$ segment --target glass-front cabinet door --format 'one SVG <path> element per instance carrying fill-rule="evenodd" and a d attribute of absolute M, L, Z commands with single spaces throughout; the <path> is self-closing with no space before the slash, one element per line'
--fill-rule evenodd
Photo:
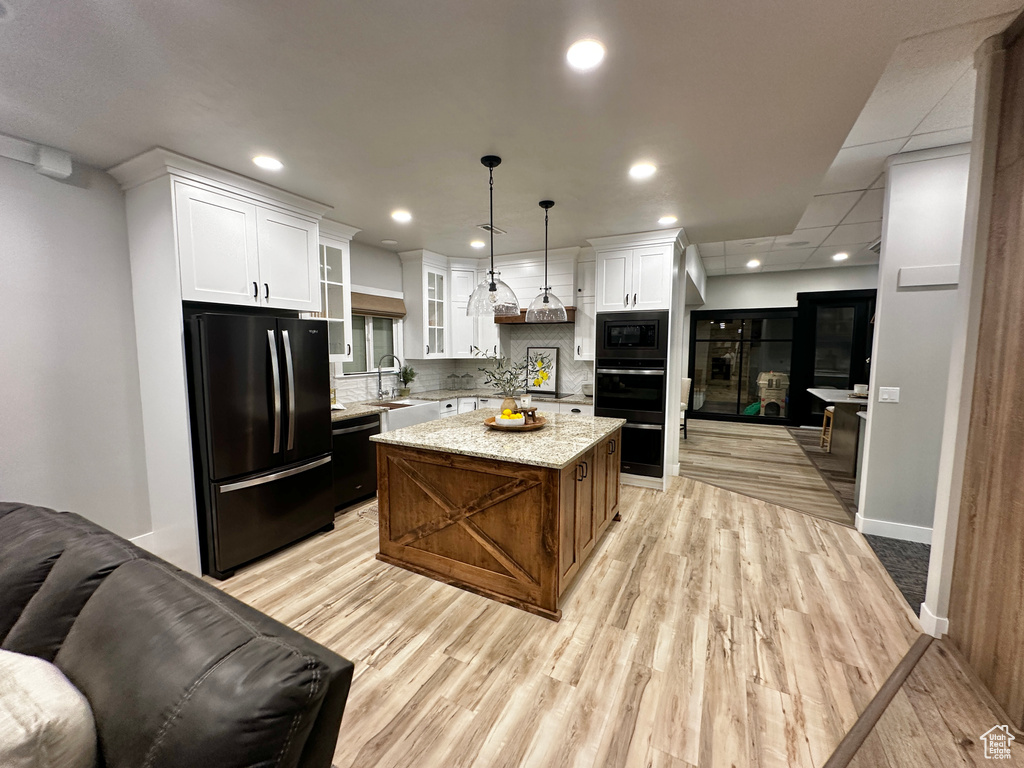
<path fill-rule="evenodd" d="M 437 271 L 426 268 L 426 300 L 425 304 L 426 316 L 426 347 L 425 352 L 427 357 L 444 357 L 446 350 L 445 337 L 447 310 L 446 275 L 444 271 Z"/>
<path fill-rule="evenodd" d="M 346 242 L 333 240 L 321 237 L 319 250 L 320 286 L 321 291 L 322 309 L 321 313 L 311 313 L 306 316 L 324 319 L 327 323 L 330 362 L 345 363 L 353 361 L 353 331 L 352 324 L 349 246 Z"/>

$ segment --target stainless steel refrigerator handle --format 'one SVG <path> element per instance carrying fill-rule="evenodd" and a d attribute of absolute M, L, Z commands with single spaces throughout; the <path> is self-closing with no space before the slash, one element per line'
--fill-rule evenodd
<path fill-rule="evenodd" d="M 351 433 L 370 430 L 379 428 L 379 422 L 370 424 L 345 428 L 332 430 L 332 435 L 336 436 Z"/>
<path fill-rule="evenodd" d="M 288 379 L 288 435 L 287 450 L 292 450 L 294 446 L 295 422 L 295 382 L 293 362 L 289 334 L 288 330 L 283 330 L 282 335 L 284 346 L 286 372 Z"/>
<path fill-rule="evenodd" d="M 663 429 L 662 425 L 646 424 L 642 424 L 628 423 L 622 426 L 625 428 L 636 429 L 655 430 L 662 431 Z"/>
<path fill-rule="evenodd" d="M 267 331 L 270 354 L 274 392 L 274 420 L 273 453 L 278 453 L 280 449 L 281 407 L 280 374 L 275 335 L 275 330 L 269 330 Z"/>
<path fill-rule="evenodd" d="M 596 373 L 619 374 L 654 375 L 662 376 L 666 375 L 664 370 L 644 369 L 620 369 L 598 368 Z"/>
<path fill-rule="evenodd" d="M 257 486 L 300 474 L 307 471 L 328 463 L 332 460 L 332 456 L 326 456 L 304 465 L 280 471 L 272 474 L 220 486 L 219 493 L 226 493 L 234 491 Z"/>

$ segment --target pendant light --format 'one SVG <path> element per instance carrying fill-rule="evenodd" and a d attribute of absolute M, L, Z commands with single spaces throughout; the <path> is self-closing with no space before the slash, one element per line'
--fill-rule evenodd
<path fill-rule="evenodd" d="M 545 262 L 544 285 L 542 292 L 532 302 L 527 312 L 525 319 L 527 323 L 559 323 L 567 321 L 567 312 L 563 303 L 552 293 L 548 284 L 548 213 L 554 202 L 550 200 L 539 201 L 539 206 L 545 210 Z"/>
<path fill-rule="evenodd" d="M 500 274 L 494 270 L 494 228 L 493 205 L 493 169 L 502 162 L 500 157 L 489 155 L 481 158 L 481 163 L 489 169 L 490 201 L 490 269 L 487 276 L 474 290 L 467 306 L 467 316 L 519 316 L 520 312 L 518 299 L 512 289 L 500 279 Z"/>

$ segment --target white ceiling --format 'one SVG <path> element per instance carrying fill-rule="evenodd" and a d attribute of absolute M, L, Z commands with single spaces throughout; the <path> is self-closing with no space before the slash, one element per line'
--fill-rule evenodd
<path fill-rule="evenodd" d="M 699 246 L 708 276 L 753 272 L 846 267 L 878 263 L 878 255 L 869 248 L 880 238 L 884 195 L 884 163 L 893 154 L 971 141 L 975 79 L 973 53 L 985 38 L 1005 28 L 1014 14 L 1006 14 L 907 39 L 900 44 L 792 234 L 784 236 L 706 243 Z M 839 263 L 832 260 L 833 254 L 846 252 L 851 257 Z M 746 267 L 750 260 L 759 260 L 761 267 Z"/>
<path fill-rule="evenodd" d="M 295 0 L 288 3 L 271 0 L 0 0 L 7 10 L 0 20 L 0 132 L 69 150 L 80 161 L 107 168 L 157 144 L 335 206 L 331 217 L 364 229 L 357 238 L 372 244 L 393 237 L 396 250 L 424 247 L 454 256 L 479 254 L 467 245 L 487 216 L 486 175 L 478 157 L 493 152 L 505 158 L 496 174 L 496 224 L 510 232 L 496 241 L 499 254 L 537 249 L 544 240 L 538 199 L 556 200 L 551 216 L 551 246 L 583 245 L 589 237 L 650 230 L 661 215 L 675 214 L 695 242 L 717 241 L 793 230 L 901 39 L 1015 9 L 1021 0 L 796 0 L 703 2 L 600 0 L 469 2 L 465 0 Z M 582 36 L 598 36 L 609 48 L 604 66 L 586 76 L 570 71 L 563 60 L 568 43 Z M 654 179 L 630 181 L 626 169 L 641 158 L 660 166 Z M 249 159 L 258 152 L 274 155 L 286 164 L 278 174 L 256 169 Z M 400 226 L 388 216 L 398 206 L 412 211 L 413 223 Z M 874 141 L 879 131 L 866 124 L 859 142 Z"/>

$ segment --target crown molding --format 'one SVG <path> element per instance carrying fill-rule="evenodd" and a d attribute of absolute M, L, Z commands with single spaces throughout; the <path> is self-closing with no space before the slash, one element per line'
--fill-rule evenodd
<path fill-rule="evenodd" d="M 689 243 L 682 228 L 667 229 L 603 237 L 591 238 L 587 240 L 596 250 L 603 250 L 611 247 L 657 245 L 677 243 L 684 249 Z"/>
<path fill-rule="evenodd" d="M 181 178 L 252 200 L 265 205 L 271 205 L 319 219 L 334 207 L 292 193 L 282 189 L 159 147 L 156 147 L 111 168 L 106 171 L 120 183 L 122 190 L 126 191 L 164 176 Z"/>

